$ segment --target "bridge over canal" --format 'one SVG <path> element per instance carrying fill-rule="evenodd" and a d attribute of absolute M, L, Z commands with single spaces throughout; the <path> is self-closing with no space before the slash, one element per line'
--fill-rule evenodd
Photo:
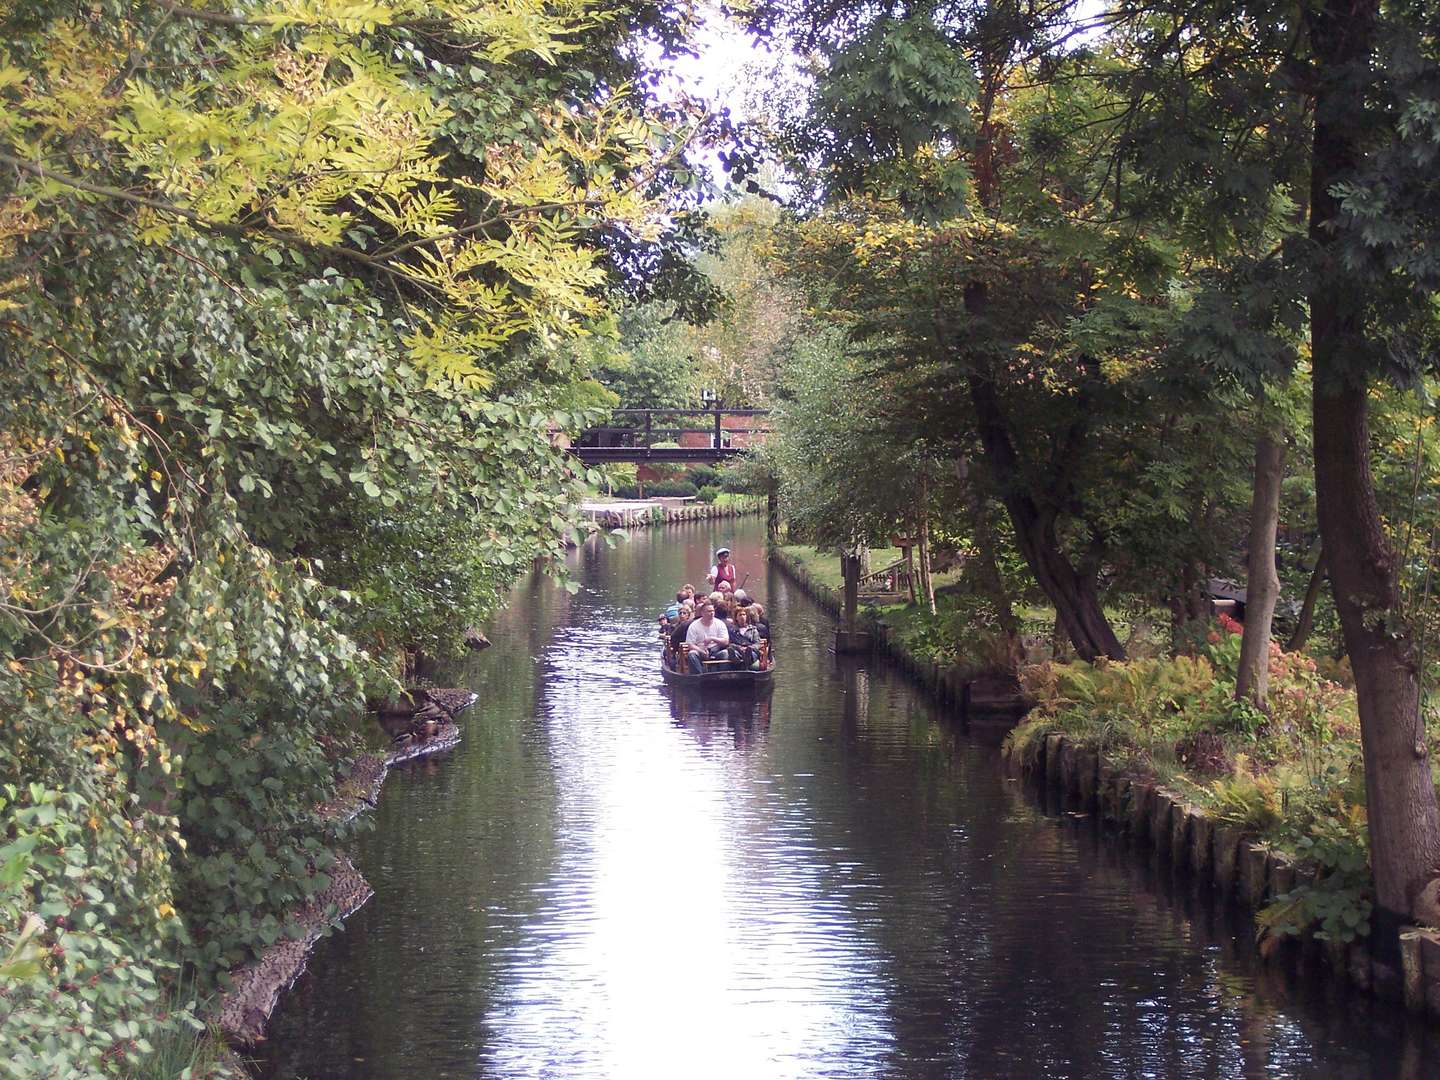
<path fill-rule="evenodd" d="M 722 462 L 762 443 L 771 430 L 766 423 L 768 409 L 619 409 L 612 412 L 609 424 L 585 430 L 570 451 L 587 465 L 621 462 Z"/>

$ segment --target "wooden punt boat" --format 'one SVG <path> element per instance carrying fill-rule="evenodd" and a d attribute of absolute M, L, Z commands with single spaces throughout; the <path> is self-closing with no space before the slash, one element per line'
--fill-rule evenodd
<path fill-rule="evenodd" d="M 761 671 L 727 668 L 719 665 L 699 675 L 674 670 L 667 666 L 662 657 L 661 666 L 662 678 L 666 685 L 695 689 L 705 691 L 757 691 L 772 688 L 775 668 L 774 664 Z"/>

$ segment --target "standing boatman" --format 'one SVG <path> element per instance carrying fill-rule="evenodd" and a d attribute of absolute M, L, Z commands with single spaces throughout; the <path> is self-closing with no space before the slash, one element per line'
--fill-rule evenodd
<path fill-rule="evenodd" d="M 728 592 L 733 592 L 736 587 L 736 568 L 730 561 L 730 549 L 726 547 L 721 547 L 716 550 L 716 564 L 711 567 L 708 577 L 713 589 L 718 589 L 722 581 L 727 582 L 729 586 Z"/>

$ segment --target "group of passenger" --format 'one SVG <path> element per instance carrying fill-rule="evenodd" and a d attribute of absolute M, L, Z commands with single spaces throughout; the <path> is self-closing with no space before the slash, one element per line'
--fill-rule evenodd
<path fill-rule="evenodd" d="M 665 664 L 673 670 L 688 670 L 693 674 L 728 669 L 760 671 L 770 665 L 770 631 L 763 607 L 736 585 L 736 572 L 727 547 L 716 551 L 716 562 L 706 579 L 712 591 L 698 595 L 693 585 L 687 584 L 677 592 L 675 601 L 659 617 L 659 633 L 665 645 Z"/>

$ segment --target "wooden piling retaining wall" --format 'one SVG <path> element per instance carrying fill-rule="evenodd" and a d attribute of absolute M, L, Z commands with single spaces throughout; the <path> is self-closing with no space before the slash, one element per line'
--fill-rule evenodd
<path fill-rule="evenodd" d="M 1314 874 L 1316 870 L 1220 821 L 1150 780 L 1128 776 L 1101 761 L 1096 751 L 1062 734 L 1052 733 L 1006 751 L 1006 765 L 1011 774 L 1043 787 L 1066 809 L 1098 814 L 1101 820 L 1127 834 L 1135 843 L 1146 845 L 1176 873 L 1191 875 L 1214 889 L 1218 897 L 1255 913 Z M 1322 960 L 1332 974 L 1363 992 L 1404 1005 L 1411 1012 L 1440 1019 L 1440 932 L 1407 926 L 1400 933 L 1398 955 L 1388 957 L 1367 938 L 1348 943 L 1317 940 L 1312 934 L 1289 940 L 1273 954 L 1308 972 Z"/>
<path fill-rule="evenodd" d="M 1256 912 L 1316 873 L 1314 867 L 1295 861 L 1149 780 L 1127 776 L 1101 761 L 1097 752 L 1057 732 L 1006 755 L 1006 767 L 1015 775 L 1044 788 L 1069 809 L 1092 813 L 1151 849 L 1177 873 L 1187 874 L 1214 888 L 1219 898 Z M 1303 973 L 1322 966 L 1360 991 L 1404 1005 L 1410 1012 L 1440 1019 L 1440 931 L 1415 927 L 1401 928 L 1398 954 L 1387 956 L 1367 938 L 1348 943 L 1320 941 L 1311 934 L 1289 940 L 1272 954 L 1277 962 L 1292 962 Z M 1004 736 L 1029 710 L 1015 681 L 974 675 L 958 667 L 945 668 L 912 655 L 883 622 L 869 620 L 877 650 L 890 658 L 943 706 L 954 707 L 967 722 Z M 778 568 L 832 616 L 841 617 L 840 594 L 774 546 L 769 556 Z"/>
<path fill-rule="evenodd" d="M 632 505 L 616 502 L 588 504 L 582 508 L 582 516 L 604 529 L 630 529 L 677 523 L 728 519 L 759 514 L 765 512 L 765 504 L 756 496 L 754 503 L 722 505 L 694 502 L 676 505 L 653 502 L 638 502 Z"/>

